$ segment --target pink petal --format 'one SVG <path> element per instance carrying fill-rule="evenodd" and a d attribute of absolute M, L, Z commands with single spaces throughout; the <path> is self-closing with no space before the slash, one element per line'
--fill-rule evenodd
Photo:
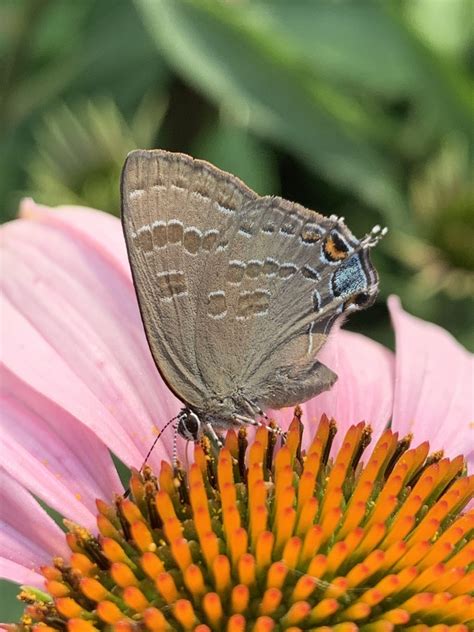
<path fill-rule="evenodd" d="M 375 439 L 385 427 L 390 419 L 392 410 L 393 392 L 394 360 L 393 353 L 382 345 L 362 335 L 343 330 L 339 330 L 331 334 L 318 359 L 338 374 L 338 380 L 332 389 L 310 400 L 303 405 L 303 418 L 309 426 L 305 441 L 312 437 L 322 414 L 335 419 L 339 426 L 334 445 L 338 447 L 348 427 L 363 420 L 372 425 Z M 291 419 L 294 410 L 286 409 L 283 418 Z M 281 420 L 281 412 L 274 415 Z"/>
<path fill-rule="evenodd" d="M 432 450 L 444 450 L 447 456 L 453 457 L 463 453 L 474 466 L 474 438 L 473 434 L 474 404 L 473 390 L 474 382 L 474 357 L 459 344 L 447 331 L 436 325 L 410 315 L 403 310 L 399 298 L 391 295 L 388 304 L 396 336 L 396 370 L 393 421 L 392 426 L 403 435 L 412 432 L 417 444 L 428 439 Z"/>
<path fill-rule="evenodd" d="M 0 557 L 0 578 L 6 579 L 17 584 L 40 588 L 44 588 L 45 578 L 37 572 L 30 570 L 21 564 Z"/>
<path fill-rule="evenodd" d="M 90 529 L 96 530 L 96 514 L 95 499 L 99 497 L 107 501 L 111 500 L 114 492 L 119 493 L 123 490 L 108 450 L 88 428 L 36 392 L 18 381 L 17 377 L 3 369 L 0 373 L 2 388 L 0 403 L 2 410 L 1 428 L 4 449 L 9 458 L 3 460 L 5 469 L 29 491 L 66 517 Z"/>
<path fill-rule="evenodd" d="M 9 371 L 32 390 L 40 393 L 56 406 L 66 411 L 96 433 L 125 463 L 139 466 L 156 434 L 155 425 L 160 427 L 175 414 L 181 405 L 164 385 L 155 367 L 147 345 L 129 273 L 122 256 L 124 249 L 116 254 L 117 244 L 123 243 L 120 224 L 118 220 L 90 210 L 69 208 L 65 211 L 46 211 L 43 206 L 36 215 L 39 221 L 18 220 L 2 227 L 4 263 L 11 270 L 3 281 L 3 291 L 10 306 L 4 352 L 5 362 Z M 162 439 L 149 461 L 157 466 L 164 454 L 171 452 L 172 431 Z M 30 201 L 29 215 L 33 217 L 35 207 Z"/>
<path fill-rule="evenodd" d="M 107 213 L 86 207 L 66 205 L 53 208 L 35 203 L 31 198 L 24 198 L 20 203 L 19 216 L 26 219 L 35 220 L 65 230 L 73 236 L 75 240 L 81 240 L 95 249 L 99 249 L 104 258 L 108 258 L 113 266 L 124 275 L 131 285 L 132 279 L 124 240 L 121 226 L 117 218 Z"/>
<path fill-rule="evenodd" d="M 27 491 L 4 471 L 0 469 L 0 503 L 1 517 L 0 540 L 0 562 L 1 576 L 14 582 L 42 585 L 44 581 L 34 572 L 41 565 L 50 563 L 53 556 L 57 555 L 67 557 L 70 552 L 66 544 L 64 533 L 45 512 Z"/>

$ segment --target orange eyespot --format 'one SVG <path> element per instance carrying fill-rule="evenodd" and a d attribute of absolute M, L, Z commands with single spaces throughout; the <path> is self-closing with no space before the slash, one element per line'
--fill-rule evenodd
<path fill-rule="evenodd" d="M 325 239 L 323 247 L 324 253 L 328 260 L 333 261 L 340 261 L 346 258 L 348 253 L 348 249 L 345 243 L 341 240 L 337 234 L 333 233 Z"/>

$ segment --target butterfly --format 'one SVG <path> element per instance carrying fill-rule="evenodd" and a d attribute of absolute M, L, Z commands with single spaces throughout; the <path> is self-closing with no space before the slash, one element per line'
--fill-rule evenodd
<path fill-rule="evenodd" d="M 376 226 L 363 239 L 356 239 L 342 219 L 333 215 L 328 217 L 276 196 L 259 196 L 236 177 L 204 161 L 183 154 L 157 150 L 137 150 L 128 154 L 121 177 L 122 222 L 134 283 L 147 340 L 157 368 L 168 386 L 184 405 L 177 418 L 177 433 L 188 440 L 197 441 L 204 433 L 218 442 L 222 431 L 255 422 L 266 408 L 277 409 L 303 402 L 331 388 L 338 376 L 317 358 L 335 322 L 351 312 L 370 306 L 378 293 L 378 275 L 370 259 L 370 250 L 387 231 Z"/>

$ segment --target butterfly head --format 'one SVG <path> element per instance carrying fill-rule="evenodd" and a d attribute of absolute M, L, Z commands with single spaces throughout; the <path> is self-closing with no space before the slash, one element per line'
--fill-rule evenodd
<path fill-rule="evenodd" d="M 177 419 L 178 422 L 177 427 L 177 433 L 187 441 L 197 442 L 201 437 L 202 431 L 202 424 L 197 414 L 187 407 L 182 409 Z"/>

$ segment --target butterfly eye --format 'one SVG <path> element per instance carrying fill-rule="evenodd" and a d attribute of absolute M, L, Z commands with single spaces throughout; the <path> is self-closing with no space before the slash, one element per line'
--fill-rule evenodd
<path fill-rule="evenodd" d="M 185 409 L 180 416 L 178 422 L 178 426 L 177 430 L 178 434 L 184 438 L 189 441 L 197 441 L 201 434 L 201 423 L 199 417 L 195 413 L 188 409 Z"/>
<path fill-rule="evenodd" d="M 201 424 L 198 416 L 194 412 L 190 412 L 187 417 L 185 423 L 188 434 L 193 436 L 193 440 L 197 440 L 199 438 L 201 431 Z"/>

